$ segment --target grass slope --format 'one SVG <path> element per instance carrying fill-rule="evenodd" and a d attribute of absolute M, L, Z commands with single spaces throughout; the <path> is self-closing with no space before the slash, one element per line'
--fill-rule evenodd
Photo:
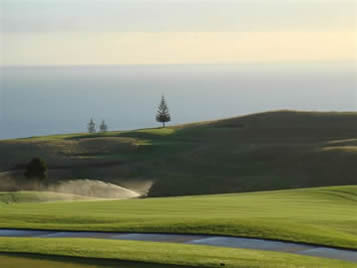
<path fill-rule="evenodd" d="M 19 228 L 73 230 L 86 230 L 136 232 L 162 232 L 219 234 L 287 240 L 357 249 L 357 186 L 339 186 L 304 189 L 234 194 L 140 199 L 132 200 L 35 203 L 17 203 L 10 204 L 0 203 L 1 228 Z"/>
<path fill-rule="evenodd" d="M 247 268 L 272 268 L 287 267 L 294 268 L 313 267 L 317 268 L 342 267 L 355 267 L 355 264 L 339 261 L 320 258 L 300 256 L 291 254 L 238 249 L 232 249 L 204 246 L 182 245 L 167 243 L 135 242 L 133 241 L 117 241 L 94 239 L 62 239 L 0 238 L 0 251 L 5 252 L 37 253 L 49 255 L 70 256 L 94 258 L 104 258 L 167 264 L 189 265 L 199 267 L 221 267 L 221 263 L 225 263 L 224 267 Z"/>
<path fill-rule="evenodd" d="M 26 253 L 0 253 L 0 260 L 1 268 L 35 267 L 38 268 L 107 268 L 174 268 L 194 268 L 192 267 L 184 266 L 153 263 L 136 262 L 132 261 L 123 261 L 116 259 L 94 258 L 90 257 L 86 257 L 58 256 L 38 254 Z M 61 244 L 64 246 L 67 244 L 63 243 Z"/>
<path fill-rule="evenodd" d="M 7 170 L 25 163 L 35 156 L 45 158 L 51 168 L 49 175 L 52 179 L 87 178 L 100 179 L 126 186 L 134 182 L 151 180 L 155 182 L 148 195 L 159 196 L 237 192 L 318 186 L 357 184 L 357 113 L 324 113 L 280 111 L 252 115 L 211 122 L 205 122 L 161 129 L 150 129 L 122 132 L 109 132 L 104 134 L 90 135 L 86 134 L 64 135 L 0 141 L 0 170 Z"/>

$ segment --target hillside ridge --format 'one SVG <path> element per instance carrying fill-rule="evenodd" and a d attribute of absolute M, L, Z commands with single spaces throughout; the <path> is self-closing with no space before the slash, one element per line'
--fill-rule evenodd
<path fill-rule="evenodd" d="M 23 180 L 21 167 L 33 157 L 40 157 L 46 160 L 50 169 L 50 180 L 54 182 L 65 180 L 82 179 L 94 179 L 112 183 L 131 189 L 144 182 L 149 182 L 153 185 L 149 192 L 149 196 L 163 196 L 239 192 L 336 185 L 352 185 L 357 183 L 357 112 L 306 112 L 287 110 L 281 110 L 210 121 L 200 122 L 163 128 L 140 129 L 131 131 L 117 131 L 95 134 L 70 134 L 12 140 L 0 141 L 0 172 L 18 168 L 15 173 L 5 175 L 15 182 Z M 5 176 L 0 174 L 0 179 Z"/>

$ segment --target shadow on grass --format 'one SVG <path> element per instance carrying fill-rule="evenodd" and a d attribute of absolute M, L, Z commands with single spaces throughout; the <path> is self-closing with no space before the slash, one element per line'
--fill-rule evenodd
<path fill-rule="evenodd" d="M 170 265 L 160 264 L 146 263 L 140 262 L 124 261 L 112 259 L 88 258 L 77 257 L 63 256 L 55 256 L 38 254 L 18 253 L 0 253 L 0 266 L 2 263 L 2 258 L 6 258 L 6 262 L 11 265 L 11 260 L 16 260 L 17 265 L 22 260 L 25 268 L 26 262 L 31 262 L 31 265 L 36 265 L 36 267 L 51 267 L 57 265 L 54 267 L 60 267 L 60 265 L 68 264 L 72 264 L 74 268 L 97 267 L 112 268 L 116 267 L 125 268 L 192 268 L 187 266 Z"/>

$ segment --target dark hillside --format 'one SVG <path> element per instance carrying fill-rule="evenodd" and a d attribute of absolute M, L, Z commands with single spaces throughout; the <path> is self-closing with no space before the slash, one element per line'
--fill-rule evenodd
<path fill-rule="evenodd" d="M 85 134 L 56 136 L 4 141 L 0 142 L 0 169 L 7 170 L 22 164 L 33 156 L 39 156 L 46 159 L 50 168 L 50 176 L 53 180 L 75 178 L 89 178 L 106 180 L 126 186 L 137 182 L 150 180 L 154 182 L 149 195 L 157 196 L 233 192 L 348 184 L 357 184 L 357 113 L 329 113 L 277 111 L 203 123 L 185 125 L 163 129 L 148 129 L 125 132 L 114 132 L 93 136 Z"/>

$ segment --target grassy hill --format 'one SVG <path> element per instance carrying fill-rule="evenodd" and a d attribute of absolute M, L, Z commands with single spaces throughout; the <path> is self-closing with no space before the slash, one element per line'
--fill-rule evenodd
<path fill-rule="evenodd" d="M 357 113 L 329 113 L 277 111 L 215 121 L 184 125 L 162 129 L 148 129 L 92 135 L 84 134 L 64 135 L 0 141 L 0 170 L 6 171 L 21 166 L 35 156 L 40 156 L 47 161 L 51 169 L 49 174 L 52 180 L 79 178 L 99 179 L 132 188 L 141 183 L 149 181 L 154 182 L 148 196 L 162 196 L 237 192 L 319 186 L 357 184 Z M 2 176 L 11 176 L 14 181 L 21 179 L 20 172 L 8 173 Z"/>
<path fill-rule="evenodd" d="M 159 232 L 217 234 L 275 239 L 304 242 L 357 249 L 357 186 L 337 186 L 329 187 L 233 194 L 156 198 L 104 201 L 59 202 L 35 203 L 12 203 L 8 204 L 0 202 L 0 228 L 19 228 L 71 230 L 121 231 L 126 232 Z"/>

